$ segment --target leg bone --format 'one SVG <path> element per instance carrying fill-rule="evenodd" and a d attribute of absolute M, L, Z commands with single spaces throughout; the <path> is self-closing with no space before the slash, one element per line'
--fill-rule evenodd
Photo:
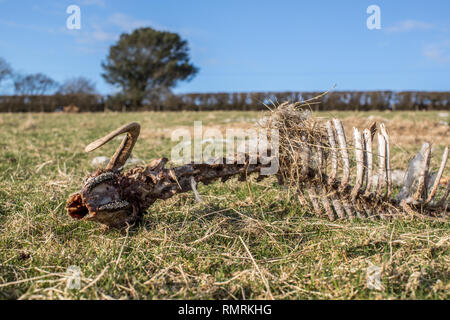
<path fill-rule="evenodd" d="M 446 147 L 443 154 L 442 159 L 442 161 L 438 172 L 436 176 L 435 180 L 425 204 L 426 204 L 432 201 L 435 195 L 437 190 L 444 170 L 448 159 L 449 148 L 447 147 Z"/>

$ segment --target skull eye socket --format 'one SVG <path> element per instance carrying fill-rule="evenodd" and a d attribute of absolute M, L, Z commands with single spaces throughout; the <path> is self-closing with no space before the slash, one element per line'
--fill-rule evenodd
<path fill-rule="evenodd" d="M 85 196 L 86 202 L 89 208 L 95 208 L 111 203 L 117 202 L 121 200 L 117 189 L 113 186 L 106 183 L 102 183 L 90 188 L 89 192 Z"/>

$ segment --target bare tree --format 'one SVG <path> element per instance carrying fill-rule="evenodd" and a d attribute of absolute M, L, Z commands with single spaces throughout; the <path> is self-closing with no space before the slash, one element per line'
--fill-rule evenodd
<path fill-rule="evenodd" d="M 41 112 L 44 112 L 44 104 L 40 96 L 50 93 L 56 89 L 58 85 L 56 81 L 45 75 L 41 73 L 25 75 L 16 75 L 14 81 L 14 86 L 16 94 L 24 96 L 39 96 L 38 98 L 41 110 Z"/>
<path fill-rule="evenodd" d="M 96 94 L 97 92 L 95 83 L 89 79 L 79 76 L 81 77 L 75 77 L 67 79 L 63 82 L 58 91 L 58 93 L 63 94 Z"/>
<path fill-rule="evenodd" d="M 2 58 L 0 56 L 0 84 L 5 80 L 9 78 L 12 74 L 12 69 L 8 63 Z"/>
<path fill-rule="evenodd" d="M 15 78 L 14 83 L 15 93 L 22 95 L 41 95 L 49 93 L 57 87 L 57 82 L 45 75 L 41 73 L 25 75 L 16 75 Z"/>

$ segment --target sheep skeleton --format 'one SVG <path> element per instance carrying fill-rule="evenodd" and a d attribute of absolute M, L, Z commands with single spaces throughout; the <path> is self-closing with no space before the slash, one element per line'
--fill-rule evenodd
<path fill-rule="evenodd" d="M 397 197 L 393 197 L 390 161 L 390 141 L 384 124 L 379 124 L 379 131 L 375 123 L 362 131 L 353 128 L 353 148 L 348 147 L 347 138 L 341 121 L 337 119 L 330 121 L 318 121 L 299 108 L 299 104 L 284 103 L 274 110 L 266 125 L 271 129 L 278 129 L 280 133 L 279 170 L 277 175 L 279 183 L 297 188 L 300 203 L 320 217 L 326 216 L 331 220 L 353 218 L 388 218 L 405 215 L 415 215 L 434 218 L 447 218 L 448 205 L 447 200 L 450 188 L 448 181 L 440 200 L 435 199 L 448 157 L 448 146 L 444 151 L 438 172 L 433 176 L 430 172 L 431 145 L 426 142 L 410 164 L 404 184 Z M 145 167 L 136 167 L 125 172 L 121 169 L 130 155 L 140 133 L 140 124 L 131 123 L 86 146 L 85 152 L 90 152 L 100 147 L 117 136 L 126 133 L 121 144 L 105 168 L 96 170 L 83 183 L 82 190 L 70 196 L 66 207 L 70 216 L 76 219 L 96 221 L 111 227 L 118 227 L 139 221 L 147 209 L 158 199 L 165 200 L 177 194 L 193 190 L 196 198 L 200 198 L 196 190 L 197 183 L 209 184 L 219 179 L 223 182 L 235 176 L 244 182 L 251 173 L 260 173 L 262 168 L 267 167 L 267 159 L 258 158 L 251 162 L 249 154 L 242 155 L 243 161 L 235 159 L 232 164 L 223 159 L 214 163 L 188 164 L 173 168 L 164 168 L 169 159 L 163 158 L 154 160 Z M 354 150 L 356 166 L 354 186 L 350 184 L 352 169 L 349 150 Z M 378 144 L 377 169 L 374 164 L 373 140 L 376 136 Z M 379 174 L 376 188 L 372 187 L 373 174 Z M 342 173 L 338 178 L 341 163 Z M 258 180 L 266 177 L 260 174 Z"/>

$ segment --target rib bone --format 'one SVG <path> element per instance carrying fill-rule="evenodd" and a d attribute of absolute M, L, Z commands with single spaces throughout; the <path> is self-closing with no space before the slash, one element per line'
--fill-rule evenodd
<path fill-rule="evenodd" d="M 326 128 L 328 136 L 328 140 L 330 145 L 331 150 L 331 172 L 329 178 L 329 183 L 333 183 L 336 178 L 337 174 L 338 164 L 338 156 L 336 147 L 336 143 L 334 131 L 331 121 L 327 121 L 326 124 Z"/>
<path fill-rule="evenodd" d="M 412 196 L 413 192 L 412 188 L 414 183 L 419 177 L 422 170 L 421 167 L 423 165 L 426 151 L 430 147 L 429 143 L 424 143 L 421 148 L 419 152 L 412 160 L 409 165 L 409 166 L 403 187 L 402 187 L 397 198 L 399 202 L 405 199 L 409 203 L 413 202 Z"/>
<path fill-rule="evenodd" d="M 337 214 L 340 219 L 345 219 L 345 214 L 340 200 L 336 192 L 334 192 L 329 196 L 331 197 L 333 206 Z"/>
<path fill-rule="evenodd" d="M 365 155 L 365 161 L 367 164 L 367 171 L 365 180 L 366 182 L 366 188 L 364 196 L 368 197 L 371 193 L 372 184 L 373 176 L 373 162 L 372 141 L 372 137 L 371 133 L 369 129 L 365 129 L 363 132 L 365 144 L 365 149 L 364 147 Z"/>
<path fill-rule="evenodd" d="M 385 147 L 386 151 L 385 162 L 386 176 L 387 192 L 386 196 L 388 199 L 391 195 L 392 189 L 392 178 L 390 164 L 390 150 L 389 139 L 384 123 L 380 123 L 380 131 L 385 141 Z"/>
<path fill-rule="evenodd" d="M 328 216 L 330 221 L 334 221 L 335 220 L 335 216 L 330 204 L 326 189 L 322 188 L 321 192 L 322 196 L 321 199 L 324 207 Z"/>
<path fill-rule="evenodd" d="M 343 164 L 343 176 L 341 182 L 341 190 L 345 189 L 349 181 L 350 171 L 349 157 L 347 148 L 347 144 L 344 129 L 341 121 L 337 119 L 333 119 L 333 122 L 336 130 L 342 158 Z"/>
<path fill-rule="evenodd" d="M 361 134 L 359 130 L 355 128 L 353 128 L 354 141 L 355 145 L 355 153 L 357 169 L 356 182 L 351 194 L 352 199 L 355 200 L 357 196 L 361 190 L 365 168 L 363 149 Z"/>
<path fill-rule="evenodd" d="M 315 214 L 319 217 L 321 216 L 321 211 L 318 200 L 318 196 L 314 186 L 309 186 L 308 188 L 308 192 L 310 200 L 313 206 Z"/>
<path fill-rule="evenodd" d="M 386 178 L 385 166 L 386 162 L 386 141 L 383 136 L 383 135 L 379 133 L 377 134 L 378 138 L 378 185 L 377 194 L 378 196 L 382 196 L 383 189 Z"/>
<path fill-rule="evenodd" d="M 415 194 L 413 198 L 415 202 L 421 201 L 424 198 L 426 198 L 426 193 L 427 189 L 426 186 L 427 182 L 426 181 L 428 170 L 430 159 L 431 146 L 429 144 L 428 146 L 424 152 L 424 156 L 422 160 L 420 174 L 418 182 L 418 186 Z"/>

